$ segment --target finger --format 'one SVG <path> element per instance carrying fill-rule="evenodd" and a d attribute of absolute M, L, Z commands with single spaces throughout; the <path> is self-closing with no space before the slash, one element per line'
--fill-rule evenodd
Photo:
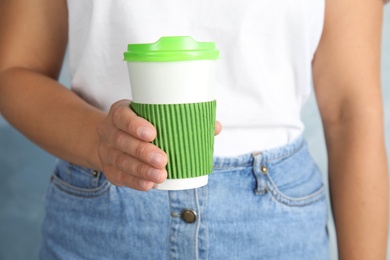
<path fill-rule="evenodd" d="M 151 189 L 155 184 L 153 182 L 141 179 L 134 176 L 128 175 L 126 174 L 114 167 L 109 165 L 110 166 L 107 166 L 104 173 L 107 179 L 114 185 L 120 187 L 125 186 L 134 189 L 142 191 L 146 191 Z"/>
<path fill-rule="evenodd" d="M 131 100 L 127 99 L 124 99 L 120 100 L 112 104 L 111 109 L 113 109 L 117 108 L 121 106 L 129 106 L 129 105 L 131 102 Z"/>
<path fill-rule="evenodd" d="M 120 170 L 110 165 L 105 164 L 103 168 L 103 173 L 107 180 L 112 184 L 119 187 L 125 186 L 124 185 L 121 180 L 122 177 L 120 176 L 123 174 Z"/>
<path fill-rule="evenodd" d="M 106 160 L 107 163 L 116 168 L 117 168 L 127 175 L 154 182 L 155 183 L 160 183 L 164 181 L 167 177 L 167 171 L 163 168 L 158 169 L 151 166 L 127 154 L 111 148 L 112 149 L 107 149 Z"/>
<path fill-rule="evenodd" d="M 222 126 L 220 122 L 218 121 L 216 121 L 215 128 L 215 135 L 217 135 L 221 132 L 222 128 Z"/>
<path fill-rule="evenodd" d="M 143 140 L 149 142 L 155 139 L 157 134 L 155 127 L 151 123 L 144 119 L 138 116 L 130 109 L 129 105 L 123 106 L 125 105 L 118 105 L 115 103 L 112 110 L 112 122 L 116 127 L 124 131 L 133 136 Z"/>
<path fill-rule="evenodd" d="M 103 173 L 108 181 L 113 185 L 118 187 L 122 187 L 125 186 L 124 184 L 120 183 L 120 181 L 116 179 L 120 179 L 118 178 L 113 178 L 113 176 L 117 176 L 119 174 L 123 174 L 121 173 L 115 173 L 110 170 L 106 167 Z M 109 166 L 112 168 L 115 168 L 111 166 Z"/>
<path fill-rule="evenodd" d="M 107 142 L 119 151 L 124 152 L 157 168 L 164 168 L 167 163 L 167 156 L 164 151 L 159 148 L 151 143 L 140 140 L 124 132 L 124 131 L 113 128 L 110 128 L 104 137 L 105 141 Z"/>

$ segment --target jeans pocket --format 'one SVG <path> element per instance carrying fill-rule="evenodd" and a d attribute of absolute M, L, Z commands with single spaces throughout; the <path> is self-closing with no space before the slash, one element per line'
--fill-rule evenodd
<path fill-rule="evenodd" d="M 265 174 L 267 189 L 275 200 L 287 206 L 305 206 L 316 202 L 325 198 L 325 187 L 322 178 L 322 174 L 308 152 L 306 147 L 304 147 L 292 156 L 277 162 L 273 163 L 272 162 L 267 165 L 267 171 Z"/>
<path fill-rule="evenodd" d="M 96 197 L 100 196 L 106 192 L 109 188 L 111 184 L 106 179 L 103 173 L 98 171 L 72 164 L 68 162 L 60 160 L 57 165 L 51 179 L 52 183 L 55 187 L 68 194 L 80 197 Z"/>

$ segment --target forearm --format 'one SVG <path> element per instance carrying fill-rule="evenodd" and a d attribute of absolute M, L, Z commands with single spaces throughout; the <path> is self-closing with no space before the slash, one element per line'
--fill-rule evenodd
<path fill-rule="evenodd" d="M 165 169 L 167 158 L 166 153 L 150 142 L 156 137 L 156 130 L 153 125 L 144 119 L 137 116 L 128 106 L 129 100 L 120 100 L 112 105 L 109 112 L 105 113 L 91 106 L 75 94 L 59 84 L 55 80 L 60 72 L 67 43 L 68 23 L 67 0 L 36 0 L 32 1 L 16 0 L 0 1 L 0 111 L 9 121 L 13 125 L 34 142 L 51 153 L 61 158 L 77 164 L 98 170 L 103 170 L 106 178 L 112 183 L 119 186 L 125 186 L 140 190 L 149 190 L 157 183 L 162 183 L 168 175 Z"/>
<path fill-rule="evenodd" d="M 13 68 L 3 71 L 0 75 L 0 111 L 8 121 L 31 140 L 41 147 L 54 155 L 77 164 L 96 169 L 101 170 L 100 161 L 98 157 L 97 147 L 99 140 L 96 129 L 96 125 L 104 118 L 105 114 L 97 109 L 88 104 L 71 91 L 62 86 L 54 80 L 46 76 L 27 69 L 19 68 Z"/>
<path fill-rule="evenodd" d="M 381 115 L 368 113 L 364 115 L 360 114 L 355 120 L 345 119 L 338 124 L 325 125 L 325 130 L 329 159 L 329 170 L 331 201 L 336 229 L 340 259 L 386 259 L 386 254 L 388 227 L 388 175 Z"/>

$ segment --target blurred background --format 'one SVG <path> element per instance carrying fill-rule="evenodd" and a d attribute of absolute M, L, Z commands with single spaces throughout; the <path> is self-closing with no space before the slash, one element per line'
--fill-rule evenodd
<path fill-rule="evenodd" d="M 14 129 L 0 116 L 0 245 L 0 260 L 38 259 L 38 252 L 40 241 L 40 225 L 43 218 L 44 196 L 56 159 L 44 151 L 37 147 Z M 305 136 L 308 141 L 311 152 L 324 174 L 324 178 L 326 182 L 327 160 L 321 122 L 315 100 L 312 94 L 303 111 L 302 116 L 306 125 Z M 385 8 L 382 55 L 382 86 L 385 114 L 386 145 L 390 164 L 390 3 Z M 337 252 L 335 235 L 333 223 L 331 218 L 329 222 L 330 229 L 332 260 L 337 259 Z M 70 83 L 66 59 L 59 79 L 64 85 L 69 87 Z M 390 260 L 390 253 L 388 259 Z"/>

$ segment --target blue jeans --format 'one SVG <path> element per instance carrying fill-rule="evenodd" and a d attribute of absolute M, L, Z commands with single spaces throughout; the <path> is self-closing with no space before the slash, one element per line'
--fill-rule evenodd
<path fill-rule="evenodd" d="M 293 143 L 279 148 L 232 158 L 214 158 L 214 172 L 209 176 L 209 184 L 202 188 L 180 191 L 170 191 L 152 190 L 148 192 L 141 192 L 126 188 L 113 186 L 105 178 L 103 173 L 74 165 L 64 161 L 59 161 L 49 187 L 46 199 L 46 216 L 42 226 L 43 242 L 40 253 L 41 259 L 238 259 L 311 259 L 329 259 L 325 190 L 320 172 L 309 154 L 305 141 L 301 137 Z"/>

